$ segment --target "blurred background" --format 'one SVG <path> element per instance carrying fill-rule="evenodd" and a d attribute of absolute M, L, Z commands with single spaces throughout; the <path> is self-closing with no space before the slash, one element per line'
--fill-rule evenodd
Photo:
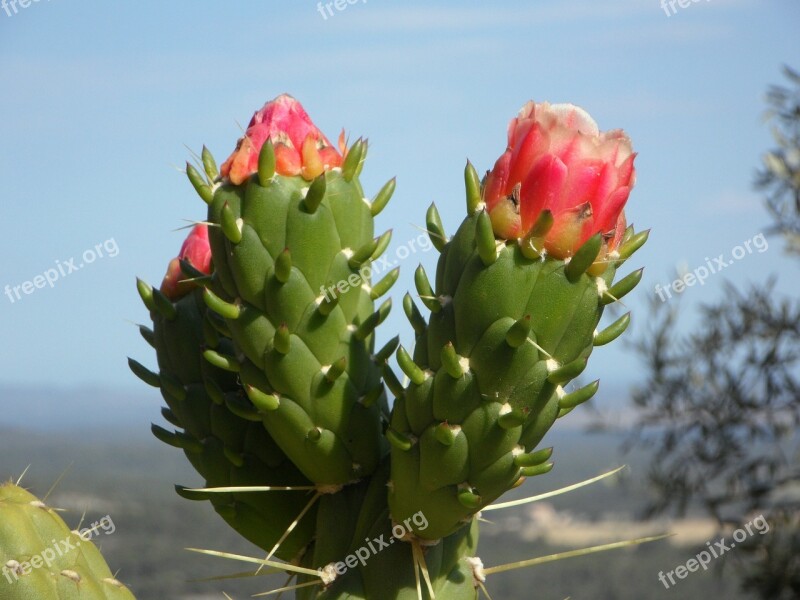
<path fill-rule="evenodd" d="M 585 598 L 699 598 L 713 591 L 729 597 L 800 598 L 797 514 L 798 330 L 799 81 L 787 67 L 800 68 L 800 6 L 790 0 L 564 1 L 516 2 L 361 0 L 352 3 L 272 2 L 41 0 L 27 5 L 0 3 L 0 219 L 2 223 L 0 281 L 0 479 L 15 478 L 30 464 L 23 483 L 41 495 L 69 468 L 50 498 L 76 523 L 82 513 L 113 516 L 118 530 L 102 543 L 112 567 L 141 599 L 243 597 L 281 584 L 270 581 L 191 581 L 230 572 L 230 565 L 181 551 L 187 545 L 253 553 L 207 507 L 178 499 L 171 485 L 200 483 L 181 454 L 151 438 L 149 424 L 160 419 L 161 398 L 128 372 L 127 355 L 151 366 L 155 361 L 134 325 L 149 318 L 135 290 L 136 275 L 157 285 L 192 221 L 204 219 L 204 206 L 182 174 L 184 163 L 205 144 L 221 163 L 233 149 L 254 110 L 283 91 L 296 96 L 330 139 L 341 131 L 370 138 L 370 155 L 361 180 L 370 195 L 394 175 L 398 190 L 377 225 L 394 231 L 389 255 L 403 268 L 393 297 L 413 288 L 413 271 L 419 262 L 432 272 L 437 254 L 418 242 L 428 205 L 435 200 L 447 231 L 453 232 L 464 216 L 463 167 L 468 158 L 484 173 L 505 148 L 506 123 L 527 100 L 575 103 L 588 110 L 602 129 L 625 128 L 637 152 L 638 180 L 625 212 L 637 230 L 652 228 L 650 239 L 628 268 L 646 265 L 643 283 L 609 318 L 633 310 L 628 342 L 598 349 L 583 378 L 603 380 L 597 397 L 551 432 L 557 468 L 524 492 L 547 491 L 627 463 L 626 476 L 505 515 L 484 528 L 481 556 L 488 565 L 670 529 L 678 534 L 667 542 L 519 571 L 489 582 L 495 598 Z M 667 590 L 657 578 L 739 523 L 766 511 L 780 523 L 749 552 L 742 548 Z M 401 310 L 383 325 L 380 344 L 399 332 L 406 347 L 414 341 Z M 702 266 L 717 267 L 705 281 L 680 291 L 672 282 Z"/>

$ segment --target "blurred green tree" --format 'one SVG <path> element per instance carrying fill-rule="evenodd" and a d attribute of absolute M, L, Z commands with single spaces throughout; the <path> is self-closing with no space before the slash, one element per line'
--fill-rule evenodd
<path fill-rule="evenodd" d="M 678 334 L 678 300 L 666 303 L 653 298 L 648 328 L 632 345 L 644 364 L 644 380 L 631 395 L 637 412 L 633 436 L 626 443 L 627 449 L 647 447 L 653 450 L 648 476 L 654 492 L 645 512 L 648 516 L 668 512 L 683 514 L 690 506 L 701 505 L 721 526 L 739 526 L 755 513 L 765 514 L 771 526 L 768 534 L 750 537 L 737 555 L 745 562 L 742 571 L 743 587 L 762 599 L 800 599 L 800 459 L 797 448 L 800 419 L 800 301 L 778 297 L 774 279 L 741 290 L 726 282 L 722 300 L 699 307 L 699 326 L 686 336 Z M 767 93 L 768 119 L 772 124 L 776 147 L 764 154 L 764 165 L 756 174 L 755 187 L 765 194 L 765 205 L 773 221 L 770 234 L 783 236 L 788 251 L 800 255 L 800 74 L 786 66 L 787 87 L 772 86 Z"/>

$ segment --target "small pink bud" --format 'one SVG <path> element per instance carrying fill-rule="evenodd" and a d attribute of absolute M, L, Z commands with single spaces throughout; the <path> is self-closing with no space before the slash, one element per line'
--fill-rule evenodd
<path fill-rule="evenodd" d="M 183 296 L 196 286 L 195 282 L 187 281 L 180 267 L 180 259 L 188 262 L 195 268 L 205 274 L 211 274 L 211 252 L 209 242 L 207 225 L 198 223 L 192 230 L 182 245 L 178 256 L 170 261 L 160 289 L 168 298 L 174 301 Z"/>

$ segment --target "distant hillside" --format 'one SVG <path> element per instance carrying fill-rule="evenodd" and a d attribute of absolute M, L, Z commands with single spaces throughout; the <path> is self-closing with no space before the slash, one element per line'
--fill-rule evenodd
<path fill-rule="evenodd" d="M 22 483 L 41 496 L 68 469 L 47 503 L 65 509 L 64 518 L 75 526 L 84 512 L 89 523 L 108 514 L 115 520 L 116 532 L 100 541 L 111 566 L 142 600 L 224 600 L 223 590 L 237 600 L 284 585 L 285 576 L 260 577 L 239 581 L 190 582 L 195 580 L 248 570 L 240 564 L 194 555 L 183 549 L 192 546 L 258 556 L 264 554 L 232 532 L 206 504 L 186 501 L 174 494 L 173 483 L 200 484 L 199 479 L 180 452 L 138 432 L 116 428 L 99 429 L 87 420 L 73 433 L 39 432 L 7 429 L 0 431 L 0 479 L 15 478 L 30 465 Z M 685 539 L 680 545 L 664 541 L 637 548 L 578 558 L 490 577 L 488 585 L 494 599 L 521 600 L 534 597 L 538 600 L 570 598 L 591 600 L 694 599 L 712 595 L 739 600 L 732 569 L 721 579 L 711 572 L 695 573 L 674 590 L 665 590 L 657 578 L 659 570 L 669 570 L 691 558 L 698 550 L 682 545 L 710 535 L 705 521 L 677 523 L 677 529 L 694 531 L 694 540 Z M 584 546 L 624 539 L 671 528 L 668 523 L 637 524 L 632 518 L 642 498 L 641 467 L 636 464 L 624 479 L 624 488 L 608 480 L 540 503 L 486 514 L 479 554 L 487 565 L 497 565 Z M 557 466 L 551 474 L 530 480 L 503 500 L 540 493 L 596 475 L 620 464 L 617 437 L 560 431 L 551 436 Z"/>

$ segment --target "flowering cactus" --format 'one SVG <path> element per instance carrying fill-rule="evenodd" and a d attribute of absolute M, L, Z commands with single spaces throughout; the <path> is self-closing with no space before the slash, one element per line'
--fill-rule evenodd
<path fill-rule="evenodd" d="M 397 358 L 411 385 L 398 393 L 388 437 L 393 443 L 389 502 L 393 518 L 401 521 L 421 509 L 432 525 L 417 535 L 431 539 L 447 536 L 523 478 L 545 473 L 552 468 L 550 447 L 534 451 L 554 421 L 594 395 L 598 381 L 568 393 L 564 387 L 584 370 L 593 347 L 613 340 L 628 326 L 627 314 L 603 332 L 596 331 L 605 305 L 623 296 L 640 281 L 640 271 L 611 286 L 617 268 L 647 237 L 628 230 L 625 244 L 616 249 L 625 232 L 618 231 L 633 175 L 633 156 L 628 139 L 620 132 L 601 134 L 589 116 L 578 107 L 527 104 L 509 126 L 509 147 L 481 186 L 471 164 L 466 170 L 468 216 L 451 240 L 442 245 L 434 289 L 421 266 L 417 273 L 417 291 L 432 315 L 426 325 L 409 295 L 404 307 L 417 333 L 414 359 L 400 346 Z M 427 217 L 431 235 L 443 239 L 437 210 L 432 206 Z"/>
<path fill-rule="evenodd" d="M 412 354 L 398 346 L 398 337 L 376 352 L 373 336 L 390 311 L 390 299 L 376 309 L 372 303 L 388 292 L 398 276 L 397 269 L 375 284 L 366 267 L 388 247 L 390 232 L 374 238 L 372 221 L 393 195 L 392 179 L 369 201 L 358 182 L 368 146 L 364 140 L 334 148 L 296 100 L 283 94 L 259 110 L 220 171 L 205 148 L 202 157 L 205 176 L 188 164 L 187 177 L 208 206 L 207 227 L 197 226 L 169 268 L 160 291 L 139 282 L 139 291 L 154 320 L 154 329 L 141 331 L 158 352 L 159 374 L 131 360 L 133 372 L 160 389 L 166 401 L 165 418 L 183 432 L 153 427 L 158 438 L 183 449 L 207 482 L 206 490 L 180 490 L 187 498 L 208 498 L 232 526 L 270 553 L 291 563 L 282 567 L 299 575 L 298 599 L 423 599 L 422 579 L 429 597 L 474 600 L 487 572 L 477 556 L 478 512 L 527 478 L 550 471 L 552 448 L 538 448 L 552 424 L 595 394 L 598 381 L 568 392 L 566 386 L 583 371 L 593 348 L 610 342 L 626 330 L 629 314 L 598 332 L 604 306 L 623 297 L 641 280 L 641 270 L 614 282 L 617 270 L 648 238 L 625 227 L 624 208 L 635 179 L 631 141 L 620 131 L 602 133 L 586 112 L 572 105 L 527 104 L 509 126 L 508 146 L 482 183 L 470 163 L 465 170 L 467 216 L 453 237 L 447 239 L 435 205 L 428 210 L 427 226 L 433 244 L 441 253 L 433 284 L 420 266 L 415 278 L 419 298 L 431 312 L 427 322 L 409 294 L 402 304 L 417 336 Z M 404 387 L 386 362 L 394 351 L 409 383 Z M 385 387 L 397 397 L 390 412 Z"/>

